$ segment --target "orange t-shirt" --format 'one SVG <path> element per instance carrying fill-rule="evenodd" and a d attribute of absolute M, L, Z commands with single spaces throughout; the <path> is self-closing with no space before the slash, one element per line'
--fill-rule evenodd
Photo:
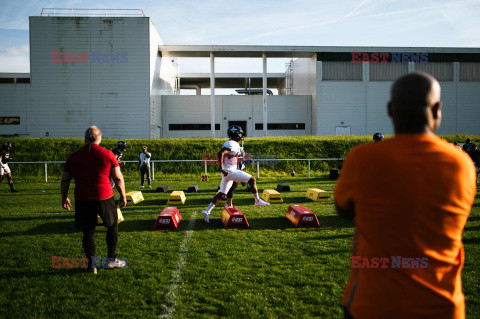
<path fill-rule="evenodd" d="M 343 304 L 355 319 L 371 318 L 465 318 L 465 306 L 461 283 L 461 271 L 464 259 L 462 233 L 476 193 L 475 168 L 468 155 L 436 136 L 427 134 L 409 135 L 404 134 L 381 142 L 362 145 L 355 148 L 349 153 L 344 163 L 342 172 L 335 188 L 335 201 L 340 208 L 354 207 L 356 228 L 353 242 L 350 278 L 343 295 Z"/>

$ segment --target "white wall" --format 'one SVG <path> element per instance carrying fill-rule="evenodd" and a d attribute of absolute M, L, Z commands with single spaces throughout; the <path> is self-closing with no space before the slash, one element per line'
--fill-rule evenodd
<path fill-rule="evenodd" d="M 150 66 L 150 138 L 161 138 L 163 129 L 161 116 L 162 112 L 162 95 L 171 95 L 175 94 L 175 84 L 177 72 L 174 61 L 169 58 L 163 58 L 159 56 L 158 46 L 163 44 L 158 33 L 150 19 L 149 26 Z"/>
<path fill-rule="evenodd" d="M 371 135 L 378 131 L 387 134 L 393 134 L 393 128 L 387 113 L 387 104 L 389 100 L 390 88 L 394 81 L 367 81 L 369 68 L 369 63 L 363 63 L 363 81 L 322 81 L 322 62 L 317 62 L 317 113 L 316 117 L 317 135 L 336 135 L 335 126 L 350 126 L 352 135 Z M 443 117 L 441 126 L 437 134 L 480 134 L 480 86 L 480 82 L 458 82 L 458 68 L 454 68 L 454 81 L 441 81 L 443 108 Z"/>
<path fill-rule="evenodd" d="M 85 129 L 91 125 L 97 125 L 103 132 L 103 137 L 150 137 L 149 86 L 149 18 L 138 17 L 106 18 L 30 17 L 31 88 L 26 96 L 27 122 L 27 134 L 34 136 L 45 136 L 46 132 L 52 137 L 76 137 L 83 136 Z M 92 51 L 105 53 L 128 54 L 127 63 L 93 63 Z M 77 63 L 52 63 L 52 51 L 59 51 L 67 53 L 71 56 L 74 52 L 90 54 L 83 64 L 81 57 Z M 0 132 L 3 135 L 3 126 Z"/>
<path fill-rule="evenodd" d="M 167 128 L 169 124 L 210 124 L 210 96 L 182 96 L 164 96 L 162 104 L 164 106 L 163 111 L 163 135 L 166 137 L 210 137 L 210 130 L 199 131 L 171 131 Z M 226 130 L 227 130 L 229 121 L 247 121 L 247 136 L 252 137 L 259 137 L 263 136 L 263 130 L 255 130 L 255 123 L 263 123 L 263 113 L 262 96 L 215 96 L 216 123 L 222 126 L 216 132 L 216 137 L 227 137 Z M 300 95 L 296 96 L 268 96 L 268 123 L 306 123 L 306 130 L 268 130 L 268 136 L 286 136 L 307 135 L 311 135 L 311 96 Z"/>
<path fill-rule="evenodd" d="M 28 117 L 26 103 L 26 99 L 30 88 L 30 84 L 19 83 L 17 84 L 1 84 L 0 85 L 0 117 L 20 117 L 20 125 L 0 125 L 0 134 L 5 135 L 12 135 L 17 134 L 20 136 L 28 134 Z"/>
<path fill-rule="evenodd" d="M 311 106 L 309 109 L 309 116 L 308 127 L 309 134 L 316 134 L 317 130 L 317 122 L 316 118 L 317 110 L 317 64 L 316 53 L 310 58 L 299 58 L 294 60 L 292 68 L 293 72 L 293 84 L 292 95 L 309 95 L 312 97 L 310 101 Z"/>

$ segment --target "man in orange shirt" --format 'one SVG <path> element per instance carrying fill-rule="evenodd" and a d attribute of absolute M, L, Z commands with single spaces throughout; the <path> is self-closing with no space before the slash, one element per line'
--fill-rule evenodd
<path fill-rule="evenodd" d="M 440 86 L 436 79 L 425 73 L 412 73 L 402 77 L 393 84 L 391 91 L 391 100 L 388 104 L 388 113 L 392 120 L 396 136 L 381 143 L 370 143 L 356 147 L 348 154 L 335 190 L 335 200 L 338 214 L 355 219 L 355 229 L 350 277 L 343 296 L 343 304 L 346 318 L 465 318 L 465 305 L 461 282 L 461 271 L 464 260 L 462 233 L 476 193 L 475 169 L 468 155 L 434 135 L 441 122 Z"/>

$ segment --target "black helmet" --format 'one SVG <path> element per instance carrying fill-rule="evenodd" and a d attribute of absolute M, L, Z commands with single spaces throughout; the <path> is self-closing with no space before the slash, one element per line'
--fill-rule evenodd
<path fill-rule="evenodd" d="M 377 142 L 378 141 L 382 141 L 384 139 L 384 135 L 381 133 L 375 133 L 373 136 L 373 141 Z"/>
<path fill-rule="evenodd" d="M 10 142 L 6 142 L 4 143 L 3 144 L 3 149 L 7 150 L 8 149 L 12 149 L 13 147 L 12 143 Z"/>
<path fill-rule="evenodd" d="M 118 148 L 122 150 L 126 150 L 127 144 L 126 146 L 126 142 L 122 141 L 119 141 L 117 145 L 118 145 Z"/>
<path fill-rule="evenodd" d="M 228 128 L 227 133 L 230 139 L 232 139 L 236 141 L 239 141 L 243 139 L 244 135 L 244 133 L 241 127 L 237 125 L 233 125 Z M 240 135 L 241 133 L 241 137 Z"/>

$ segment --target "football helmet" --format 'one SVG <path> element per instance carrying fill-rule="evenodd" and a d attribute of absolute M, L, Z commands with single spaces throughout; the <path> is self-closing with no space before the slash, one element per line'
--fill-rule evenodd
<path fill-rule="evenodd" d="M 117 145 L 119 149 L 123 151 L 126 150 L 127 145 L 126 142 L 122 141 L 119 141 Z"/>
<path fill-rule="evenodd" d="M 4 143 L 3 144 L 3 149 L 6 150 L 13 149 L 13 146 L 11 142 L 6 142 Z"/>
<path fill-rule="evenodd" d="M 373 136 L 373 141 L 376 142 L 382 141 L 384 139 L 384 135 L 381 133 L 375 133 Z"/>
<path fill-rule="evenodd" d="M 231 139 L 238 142 L 244 138 L 244 133 L 241 127 L 237 125 L 233 125 L 228 128 L 227 133 L 230 139 Z"/>

